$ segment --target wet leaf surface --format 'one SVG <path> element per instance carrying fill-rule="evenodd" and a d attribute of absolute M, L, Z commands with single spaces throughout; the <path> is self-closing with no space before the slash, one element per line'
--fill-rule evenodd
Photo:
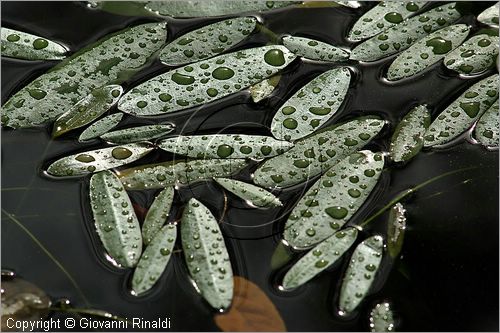
<path fill-rule="evenodd" d="M 499 118 L 499 110 L 498 99 L 481 117 L 478 121 L 475 130 L 475 136 L 480 143 L 485 146 L 489 148 L 499 148 L 499 133 L 500 129 Z"/>
<path fill-rule="evenodd" d="M 490 25 L 498 27 L 499 23 L 499 15 L 500 5 L 498 2 L 492 6 L 488 8 L 478 15 L 477 20 L 482 23 L 488 25 Z"/>
<path fill-rule="evenodd" d="M 151 125 L 132 127 L 124 129 L 108 132 L 99 136 L 104 140 L 111 143 L 116 144 L 122 144 L 131 143 L 150 140 L 156 139 L 164 136 L 174 131 L 175 127 L 173 124 L 161 124 L 159 125 Z"/>
<path fill-rule="evenodd" d="M 102 118 L 89 126 L 81 133 L 78 139 L 79 142 L 84 142 L 92 139 L 97 138 L 103 134 L 104 134 L 116 126 L 121 121 L 123 117 L 123 113 L 115 113 Z"/>
<path fill-rule="evenodd" d="M 10 57 L 19 59 L 34 60 L 59 60 L 64 59 L 68 50 L 66 47 L 56 42 L 43 37 L 38 36 L 24 32 L 2 27 L 1 30 L 1 53 L 3 57 Z"/>
<path fill-rule="evenodd" d="M 379 303 L 374 306 L 370 313 L 370 317 L 369 319 L 371 332 L 391 332 L 395 331 L 395 326 L 394 317 L 393 313 L 391 309 L 390 303 L 386 302 L 382 302 L 384 303 Z"/>
<path fill-rule="evenodd" d="M 404 207 L 401 203 L 398 203 L 392 207 L 389 213 L 389 216 L 387 232 L 387 247 L 389 255 L 393 258 L 397 257 L 401 251 L 403 244 L 407 221 L 406 216 L 406 211 Z"/>
<path fill-rule="evenodd" d="M 257 186 L 240 181 L 232 179 L 219 178 L 215 178 L 214 181 L 227 190 L 239 197 L 253 206 L 264 208 L 278 207 L 282 205 L 281 201 L 275 196 L 271 193 Z"/>
<path fill-rule="evenodd" d="M 148 245 L 162 227 L 167 221 L 172 204 L 174 195 L 174 187 L 167 187 L 160 192 L 155 198 L 152 204 L 147 212 L 144 222 L 142 226 L 142 236 L 144 244 Z"/>
<path fill-rule="evenodd" d="M 262 81 L 254 85 L 249 88 L 250 94 L 254 103 L 257 103 L 268 97 L 272 94 L 279 83 L 280 79 L 281 79 L 281 75 L 276 75 L 268 79 Z"/>
<path fill-rule="evenodd" d="M 283 45 L 296 55 L 309 59 L 321 61 L 335 62 L 347 60 L 350 57 L 348 52 L 340 48 L 321 41 L 303 37 L 289 36 L 285 36 L 283 39 Z"/>

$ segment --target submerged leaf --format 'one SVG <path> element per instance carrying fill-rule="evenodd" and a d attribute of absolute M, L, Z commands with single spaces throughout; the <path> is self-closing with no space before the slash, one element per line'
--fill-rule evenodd
<path fill-rule="evenodd" d="M 447 55 L 444 59 L 444 64 L 450 69 L 466 75 L 471 75 L 480 73 L 494 66 L 496 57 L 498 56 L 499 40 L 498 36 L 491 36 L 487 34 L 480 34 L 472 37 Z"/>
<path fill-rule="evenodd" d="M 332 265 L 343 256 L 343 255 L 352 245 L 356 239 L 358 232 L 356 228 L 348 228 L 337 232 L 319 244 L 312 249 L 298 261 L 294 264 L 286 274 L 283 280 L 283 287 L 286 289 L 292 289 L 304 284 L 313 278 L 318 274 Z"/>
<path fill-rule="evenodd" d="M 231 265 L 223 237 L 216 220 L 208 208 L 192 197 L 189 201 L 183 213 L 181 223 L 181 235 L 183 252 L 190 275 L 194 281 L 201 294 L 210 305 L 216 309 L 226 309 L 230 306 L 233 296 L 233 274 Z"/>
<path fill-rule="evenodd" d="M 283 266 L 288 263 L 292 259 L 294 254 L 286 244 L 282 241 L 280 241 L 277 245 L 275 249 L 271 258 L 271 263 L 270 265 L 272 270 L 275 270 Z"/>
<path fill-rule="evenodd" d="M 154 149 L 147 144 L 139 143 L 106 148 L 83 152 L 65 157 L 54 162 L 48 167 L 47 172 L 51 175 L 59 177 L 68 176 L 82 176 L 88 174 L 118 167 L 132 162 L 142 157 Z"/>
<path fill-rule="evenodd" d="M 150 140 L 162 137 L 171 132 L 175 129 L 174 124 L 162 124 L 160 125 L 150 125 L 133 127 L 114 131 L 103 134 L 101 138 L 106 141 L 115 144 L 121 144 L 137 142 Z"/>
<path fill-rule="evenodd" d="M 406 217 L 405 215 L 406 211 L 401 203 L 398 203 L 392 207 L 390 211 L 389 216 L 387 234 L 387 246 L 389 254 L 392 258 L 396 258 L 399 254 L 402 248 L 406 226 Z"/>
<path fill-rule="evenodd" d="M 384 303 L 379 303 L 375 305 L 375 307 L 371 310 L 369 319 L 370 323 L 370 328 L 371 332 L 393 332 L 395 328 L 394 318 L 393 313 L 388 302 L 382 302 Z"/>
<path fill-rule="evenodd" d="M 116 126 L 121 121 L 123 117 L 123 113 L 115 113 L 102 118 L 91 125 L 82 132 L 79 137 L 78 142 L 84 142 L 96 138 L 107 132 Z"/>
<path fill-rule="evenodd" d="M 272 45 L 243 50 L 221 55 L 211 59 L 203 60 L 195 64 L 172 70 L 157 76 L 137 86 L 127 93 L 119 102 L 119 109 L 129 114 L 144 116 L 163 114 L 180 110 L 208 103 L 242 90 L 266 78 L 275 74 L 294 60 L 295 56 L 284 47 L 279 45 Z"/>
<path fill-rule="evenodd" d="M 498 2 L 492 6 L 488 8 L 478 15 L 477 20 L 482 23 L 487 25 L 498 26 L 499 24 L 499 17 L 500 3 Z"/>
<path fill-rule="evenodd" d="M 353 154 L 343 159 L 331 168 L 321 177 L 312 186 L 302 197 L 292 211 L 286 223 L 283 235 L 286 242 L 294 248 L 300 250 L 309 248 L 329 237 L 342 227 L 360 208 L 364 203 L 377 183 L 384 165 L 384 159 L 382 154 L 364 150 Z"/>
<path fill-rule="evenodd" d="M 134 212 L 130 199 L 116 175 L 109 171 L 103 171 L 92 175 L 90 182 L 90 203 L 97 231 L 104 247 L 109 255 L 119 264 L 125 267 L 134 267 L 139 260 L 142 250 L 142 240 L 139 222 Z"/>
<path fill-rule="evenodd" d="M 443 111 L 438 116 L 432 123 L 426 132 L 424 138 L 425 142 L 424 146 L 427 147 L 444 144 L 454 139 L 470 128 L 475 121 L 498 99 L 498 82 L 499 75 L 495 74 L 484 79 L 475 84 L 463 93 Z"/>
<path fill-rule="evenodd" d="M 67 47 L 43 37 L 38 36 L 8 28 L 2 27 L 1 30 L 1 53 L 2 57 L 10 57 L 29 60 L 57 60 L 64 59 L 67 52 Z"/>
<path fill-rule="evenodd" d="M 281 79 L 281 75 L 276 75 L 268 79 L 262 81 L 254 85 L 249 88 L 250 94 L 254 103 L 257 103 L 264 99 L 268 97 L 272 94 L 279 83 L 280 79 Z"/>
<path fill-rule="evenodd" d="M 254 206 L 266 208 L 273 207 L 277 207 L 282 206 L 281 200 L 275 196 L 271 193 L 257 186 L 240 181 L 231 179 L 219 178 L 213 179 L 220 185 L 227 190 L 246 201 L 250 204 Z"/>
<path fill-rule="evenodd" d="M 312 39 L 301 37 L 287 36 L 283 38 L 283 45 L 295 54 L 309 59 L 323 61 L 334 62 L 347 60 L 349 57 L 349 53 L 342 49 L 324 42 Z"/>
<path fill-rule="evenodd" d="M 475 136 L 480 143 L 485 146 L 489 148 L 499 148 L 499 133 L 500 129 L 499 116 L 499 104 L 497 100 L 481 117 L 477 123 L 475 130 Z"/>
<path fill-rule="evenodd" d="M 174 195 L 174 187 L 167 187 L 158 194 L 152 204 L 148 211 L 143 223 L 142 230 L 142 237 L 145 245 L 148 245 L 165 223 L 167 221 L 172 204 Z"/>
<path fill-rule="evenodd" d="M 347 67 L 341 67 L 332 69 L 318 76 L 304 86 L 285 102 L 273 118 L 271 126 L 271 131 L 276 138 L 288 140 L 296 140 L 310 134 L 327 121 L 338 111 L 343 102 L 349 86 L 351 75 Z"/>

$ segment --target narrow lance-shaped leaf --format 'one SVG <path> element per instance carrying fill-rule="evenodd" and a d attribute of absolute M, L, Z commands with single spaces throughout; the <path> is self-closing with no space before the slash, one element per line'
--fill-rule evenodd
<path fill-rule="evenodd" d="M 145 218 L 142 227 L 142 236 L 144 244 L 148 245 L 165 223 L 169 217 L 169 213 L 171 209 L 174 195 L 174 187 L 167 187 L 160 192 L 156 197 L 149 209 Z"/>
<path fill-rule="evenodd" d="M 250 94 L 254 103 L 257 103 L 268 97 L 272 94 L 279 83 L 280 79 L 281 79 L 281 75 L 276 75 L 268 79 L 262 81 L 254 85 L 249 88 Z"/>
<path fill-rule="evenodd" d="M 390 148 L 390 155 L 393 161 L 398 162 L 407 162 L 419 153 L 424 144 L 424 134 L 431 122 L 431 115 L 426 105 L 419 105 L 408 112 L 397 126 L 391 139 Z"/>
<path fill-rule="evenodd" d="M 246 201 L 253 206 L 265 208 L 276 207 L 282 206 L 281 200 L 275 196 L 271 193 L 257 186 L 240 181 L 231 179 L 219 178 L 213 179 L 220 185 L 227 190 Z"/>
<path fill-rule="evenodd" d="M 387 231 L 387 246 L 389 254 L 392 258 L 396 258 L 399 254 L 402 248 L 406 226 L 406 211 L 401 203 L 398 203 L 392 207 L 389 213 L 389 217 Z"/>
<path fill-rule="evenodd" d="M 498 56 L 499 50 L 499 40 L 498 36 L 491 36 L 487 34 L 481 34 L 472 37 L 447 55 L 444 59 L 444 64 L 450 69 L 465 75 L 472 75 L 480 73 L 494 66 L 496 57 Z"/>
<path fill-rule="evenodd" d="M 475 136 L 478 141 L 483 145 L 489 148 L 499 148 L 499 133 L 500 129 L 499 116 L 499 105 L 497 100 L 481 117 L 478 122 L 475 128 Z"/>
<path fill-rule="evenodd" d="M 357 246 L 350 259 L 350 262 L 343 279 L 340 292 L 339 303 L 339 308 L 342 314 L 347 315 L 351 313 L 362 301 L 369 291 L 376 275 L 379 269 L 382 258 L 383 248 L 383 237 L 376 235 L 366 239 Z"/>
<path fill-rule="evenodd" d="M 256 27 L 257 20 L 252 17 L 240 17 L 229 19 L 211 24 L 187 33 L 181 36 L 165 46 L 160 54 L 160 60 L 165 64 L 171 66 L 175 66 L 192 63 L 203 59 L 210 58 L 223 52 L 238 44 L 250 34 Z"/>
<path fill-rule="evenodd" d="M 146 248 L 139 261 L 132 277 L 132 289 L 135 295 L 140 295 L 151 289 L 163 273 L 170 259 L 177 235 L 177 227 L 171 223 L 162 227 Z"/>
<path fill-rule="evenodd" d="M 364 203 L 377 183 L 380 177 L 384 163 L 384 159 L 382 154 L 365 150 L 350 155 L 331 168 L 321 177 L 315 183 L 304 195 L 293 209 L 286 223 L 283 235 L 286 242 L 295 249 L 307 249 L 329 237 L 343 226 L 360 208 Z"/>
<path fill-rule="evenodd" d="M 51 175 L 59 177 L 70 176 L 82 176 L 88 174 L 118 167 L 132 162 L 142 157 L 154 149 L 150 145 L 142 143 L 137 143 L 88 151 L 75 154 L 70 156 L 64 157 L 54 162 L 48 167 L 47 172 Z"/>
<path fill-rule="evenodd" d="M 104 85 L 119 84 L 138 71 L 150 60 L 152 55 L 164 44 L 167 35 L 165 23 L 151 23 L 130 28 L 108 36 L 81 50 L 29 84 L 16 93 L 3 105 L 2 124 L 14 128 L 35 126 L 54 119 L 71 108 L 75 103 L 85 97 L 93 90 Z"/>
<path fill-rule="evenodd" d="M 424 70 L 445 57 L 448 53 L 456 48 L 466 39 L 470 29 L 466 24 L 456 24 L 436 31 L 423 38 L 406 50 L 401 53 L 393 62 L 390 66 L 388 70 L 387 76 L 389 80 L 397 80 L 414 75 Z"/>
<path fill-rule="evenodd" d="M 189 201 L 182 215 L 181 228 L 181 235 L 183 252 L 190 275 L 194 281 L 201 294 L 210 305 L 216 309 L 226 309 L 230 306 L 233 296 L 233 274 L 231 265 L 223 237 L 216 220 L 208 208 L 192 197 Z"/>
<path fill-rule="evenodd" d="M 358 233 L 356 228 L 348 228 L 344 230 L 338 231 L 334 234 L 316 246 L 294 264 L 286 274 L 283 281 L 283 287 L 286 289 L 290 289 L 295 288 L 307 282 L 324 270 L 330 267 L 341 258 L 346 251 L 348 251 L 356 239 Z"/>
<path fill-rule="evenodd" d="M 201 61 L 194 64 L 166 72 L 147 81 L 134 88 L 123 97 L 119 103 L 120 110 L 134 115 L 145 116 L 168 113 L 208 103 L 242 90 L 266 78 L 275 74 L 294 60 L 295 56 L 284 47 L 279 45 L 272 45 L 243 50 L 221 55 L 211 59 Z"/>
<path fill-rule="evenodd" d="M 123 113 L 115 113 L 102 118 L 91 125 L 82 132 L 79 137 L 78 142 L 84 142 L 96 138 L 112 129 L 121 121 L 123 117 Z"/>
<path fill-rule="evenodd" d="M 349 86 L 351 76 L 349 70 L 345 67 L 340 67 L 328 71 L 318 76 L 308 83 L 298 91 L 283 104 L 273 118 L 271 126 L 271 131 L 276 138 L 288 140 L 295 140 L 301 138 L 310 134 L 333 116 L 339 109 L 343 102 Z"/>
<path fill-rule="evenodd" d="M 29 60 L 57 60 L 64 59 L 67 52 L 67 47 L 43 37 L 38 36 L 8 28 L 2 27 L 1 30 L 1 52 L 2 56 L 10 57 Z"/>
<path fill-rule="evenodd" d="M 470 128 L 475 121 L 498 99 L 498 73 L 484 79 L 475 84 L 463 93 L 443 111 L 440 113 L 427 130 L 424 137 L 426 147 L 444 144 L 454 139 Z"/>
<path fill-rule="evenodd" d="M 142 241 L 139 223 L 133 209 L 132 204 L 127 194 L 118 178 L 111 171 L 103 171 L 93 175 L 90 181 L 90 202 L 97 232 L 108 254 L 119 264 L 125 267 L 134 267 L 138 261 L 142 251 Z"/>
<path fill-rule="evenodd" d="M 487 25 L 498 26 L 499 24 L 499 17 L 500 3 L 497 2 L 497 3 L 492 6 L 488 8 L 478 15 L 477 20 L 482 23 Z"/>
<path fill-rule="evenodd" d="M 341 124 L 334 125 L 306 138 L 300 140 L 296 142 L 293 148 L 281 155 L 268 159 L 256 169 L 253 180 L 256 185 L 269 188 L 278 187 L 286 187 L 298 184 L 316 176 L 324 172 L 344 158 L 366 145 L 370 140 L 380 132 L 384 125 L 384 121 L 372 116 L 358 118 Z"/>
<path fill-rule="evenodd" d="M 295 54 L 309 59 L 323 61 L 334 62 L 347 60 L 349 57 L 349 53 L 342 49 L 324 42 L 308 38 L 291 36 L 283 37 L 283 45 Z"/>
<path fill-rule="evenodd" d="M 172 124 L 160 124 L 156 125 L 150 125 L 133 127 L 114 131 L 105 133 L 101 135 L 101 138 L 106 141 L 115 144 L 121 144 L 137 142 L 150 140 L 162 137 L 172 132 L 176 127 Z"/>
<path fill-rule="evenodd" d="M 389 303 L 384 301 L 383 303 L 379 303 L 375 305 L 373 309 L 371 310 L 369 319 L 370 323 L 369 325 L 371 332 L 393 332 L 395 329 L 394 316 Z"/>

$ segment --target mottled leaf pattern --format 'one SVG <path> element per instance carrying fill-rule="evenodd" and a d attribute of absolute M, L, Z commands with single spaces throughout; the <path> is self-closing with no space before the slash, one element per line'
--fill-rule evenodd
<path fill-rule="evenodd" d="M 160 192 L 156 197 L 149 209 L 145 218 L 142 227 L 142 236 L 144 244 L 148 245 L 152 240 L 168 219 L 170 210 L 172 205 L 174 194 L 174 187 L 167 187 Z"/>
<path fill-rule="evenodd" d="M 499 40 L 498 36 L 492 36 L 485 34 L 481 34 L 472 37 L 447 55 L 444 59 L 444 63 L 448 68 L 465 75 L 473 75 L 484 71 L 494 66 L 496 57 L 498 56 L 499 50 Z"/>
<path fill-rule="evenodd" d="M 115 113 L 102 118 L 91 125 L 82 132 L 79 137 L 78 142 L 84 142 L 96 138 L 107 132 L 116 126 L 121 121 L 123 117 L 123 113 Z"/>
<path fill-rule="evenodd" d="M 281 79 L 281 75 L 276 75 L 268 79 L 262 81 L 254 85 L 249 88 L 250 94 L 254 103 L 257 103 L 268 97 L 272 94 L 279 83 L 280 79 Z"/>
<path fill-rule="evenodd" d="M 324 42 L 308 38 L 291 36 L 285 36 L 283 39 L 283 45 L 295 54 L 309 59 L 323 61 L 334 62 L 346 60 L 350 57 L 347 51 Z"/>
<path fill-rule="evenodd" d="M 2 27 L 1 29 L 1 53 L 3 57 L 10 57 L 29 60 L 57 60 L 64 59 L 67 52 L 67 47 L 43 37 L 38 36 L 8 28 Z"/>
<path fill-rule="evenodd" d="M 406 211 L 401 203 L 398 203 L 392 207 L 389 213 L 389 217 L 387 231 L 387 246 L 389 254 L 392 258 L 396 258 L 399 254 L 402 248 L 406 226 Z"/>
<path fill-rule="evenodd" d="M 174 130 L 176 128 L 171 124 L 160 124 L 158 125 L 151 125 L 132 127 L 128 128 L 105 133 L 106 134 L 101 135 L 101 138 L 106 141 L 115 144 L 121 144 L 137 142 L 155 139 L 166 135 Z"/>
<path fill-rule="evenodd" d="M 481 117 L 477 123 L 475 130 L 475 136 L 478 141 L 483 145 L 489 148 L 499 148 L 499 133 L 500 129 L 499 118 L 499 105 L 497 100 Z"/>
<path fill-rule="evenodd" d="M 500 3 L 497 2 L 497 3 L 492 6 L 488 8 L 478 15 L 477 20 L 482 23 L 485 24 L 494 26 L 498 26 L 499 24 L 499 17 Z"/>
<path fill-rule="evenodd" d="M 271 193 L 257 186 L 240 181 L 231 179 L 219 178 L 213 179 L 220 185 L 227 190 L 246 201 L 251 205 L 265 208 L 282 206 L 281 200 L 275 196 Z"/>
<path fill-rule="evenodd" d="M 369 319 L 370 323 L 370 328 L 371 332 L 393 332 L 395 329 L 394 316 L 389 303 L 384 301 L 383 303 L 379 303 L 375 305 L 373 309 L 371 310 Z"/>

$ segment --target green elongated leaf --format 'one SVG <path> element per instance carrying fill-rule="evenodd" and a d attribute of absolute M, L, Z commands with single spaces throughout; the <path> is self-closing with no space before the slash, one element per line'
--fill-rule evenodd
<path fill-rule="evenodd" d="M 315 183 L 302 197 L 292 211 L 285 225 L 283 236 L 286 242 L 294 248 L 300 250 L 309 248 L 329 237 L 339 229 L 356 213 L 366 200 L 377 183 L 384 165 L 384 159 L 382 154 L 364 150 L 353 154 L 343 159 L 331 168 L 321 177 Z"/>
<path fill-rule="evenodd" d="M 354 48 L 351 53 L 350 59 L 362 61 L 374 61 L 407 49 L 414 43 L 432 32 L 449 25 L 460 18 L 461 14 L 455 9 L 456 3 L 451 3 L 435 8 L 424 13 L 408 19 L 363 42 Z"/>
<path fill-rule="evenodd" d="M 160 125 L 150 125 L 133 127 L 114 131 L 105 133 L 100 136 L 105 141 L 116 144 L 121 144 L 137 142 L 155 139 L 166 135 L 172 132 L 176 127 L 172 124 L 162 124 Z"/>
<path fill-rule="evenodd" d="M 398 203 L 392 207 L 389 214 L 389 217 L 387 233 L 387 246 L 389 254 L 392 258 L 396 258 L 399 254 L 402 248 L 406 226 L 406 220 L 407 220 L 405 215 L 406 211 L 401 203 Z"/>
<path fill-rule="evenodd" d="M 145 250 L 140 259 L 134 272 L 132 279 L 132 290 L 135 295 L 140 295 L 151 289 L 158 280 L 164 271 L 170 259 L 177 235 L 177 227 L 173 224 L 169 224 L 162 227 L 157 233 Z"/>
<path fill-rule="evenodd" d="M 210 159 L 206 160 L 194 160 L 186 162 L 171 162 L 152 164 L 123 170 L 118 173 L 121 180 L 128 190 L 157 189 L 175 185 L 178 183 L 183 184 L 190 184 L 199 181 L 211 179 L 213 177 L 226 177 L 238 172 L 246 166 L 247 162 L 242 159 L 231 159 L 227 160 Z"/>
<path fill-rule="evenodd" d="M 223 237 L 216 220 L 208 208 L 192 197 L 189 201 L 183 213 L 181 223 L 181 234 L 182 246 L 187 266 L 191 277 L 194 281 L 201 294 L 210 305 L 216 309 L 226 309 L 230 306 L 233 296 L 233 274 L 231 265 Z"/>
<path fill-rule="evenodd" d="M 29 60 L 57 60 L 64 59 L 67 52 L 67 47 L 43 37 L 38 36 L 8 28 L 2 27 L 1 30 L 1 52 L 2 56 L 10 57 Z"/>
<path fill-rule="evenodd" d="M 257 20 L 252 17 L 241 17 L 229 19 L 211 24 L 184 34 L 164 47 L 160 54 L 160 60 L 165 64 L 172 66 L 182 65 L 213 57 L 229 49 L 239 43 L 249 35 L 256 27 Z"/>
<path fill-rule="evenodd" d="M 48 167 L 47 172 L 51 175 L 59 177 L 70 176 L 83 176 L 88 174 L 118 167 L 132 162 L 142 157 L 154 149 L 145 143 L 136 143 L 127 145 L 111 147 L 83 152 L 62 158 L 54 162 Z"/>
<path fill-rule="evenodd" d="M 250 94 L 254 103 L 257 103 L 268 97 L 272 94 L 279 83 L 280 79 L 281 79 L 281 75 L 276 75 L 268 79 L 262 81 L 254 85 L 249 88 Z"/>
<path fill-rule="evenodd" d="M 143 224 L 142 229 L 142 236 L 144 244 L 148 245 L 156 235 L 165 223 L 169 217 L 169 213 L 171 209 L 174 196 L 174 187 L 165 187 L 156 197 L 148 211 Z"/>
<path fill-rule="evenodd" d="M 119 264 L 125 267 L 134 267 L 139 260 L 142 250 L 142 241 L 139 223 L 129 198 L 121 183 L 114 173 L 108 171 L 103 171 L 92 175 L 90 182 L 90 202 L 97 232 L 108 254 Z"/>
<path fill-rule="evenodd" d="M 436 31 L 423 38 L 401 53 L 393 62 L 388 69 L 387 78 L 390 80 L 397 80 L 412 76 L 424 70 L 442 59 L 448 54 L 462 43 L 466 39 L 470 29 L 466 24 L 456 24 Z"/>
<path fill-rule="evenodd" d="M 339 309 L 342 314 L 347 315 L 353 311 L 361 302 L 368 293 L 374 280 L 375 276 L 378 271 L 382 257 L 384 242 L 381 236 L 376 235 L 366 239 L 357 246 L 350 259 L 350 263 L 345 273 L 341 287 L 339 301 Z"/>
<path fill-rule="evenodd" d="M 349 32 L 347 37 L 352 41 L 360 41 L 371 37 L 395 25 L 400 23 L 405 19 L 411 16 L 425 5 L 427 2 L 408 2 L 388 1 L 384 1 L 379 3 L 374 7 L 368 11 L 357 20 Z"/>
<path fill-rule="evenodd" d="M 290 289 L 295 288 L 304 284 L 329 267 L 342 257 L 345 252 L 348 251 L 356 239 L 358 232 L 356 228 L 348 228 L 344 230 L 338 231 L 312 249 L 298 261 L 294 264 L 286 274 L 283 281 L 283 287 L 286 289 Z"/>
<path fill-rule="evenodd" d="M 431 116 L 427 105 L 419 105 L 408 112 L 397 126 L 391 139 L 390 148 L 390 155 L 393 161 L 398 162 L 407 162 L 419 153 L 424 144 L 424 134 L 431 122 Z"/>
<path fill-rule="evenodd" d="M 77 102 L 86 96 L 93 90 L 104 85 L 119 84 L 138 71 L 149 61 L 154 53 L 161 48 L 165 41 L 167 35 L 165 23 L 151 23 L 133 27 L 108 36 L 81 50 L 32 82 L 13 95 L 3 106 L 2 121 L 3 125 L 15 128 L 35 126 L 54 119 L 61 114 L 67 111 Z"/>
<path fill-rule="evenodd" d="M 257 185 L 270 188 L 277 187 L 286 187 L 298 184 L 316 176 L 324 172 L 344 158 L 366 145 L 370 140 L 380 132 L 385 122 L 374 116 L 367 116 L 358 118 L 345 123 L 334 125 L 319 132 L 296 142 L 293 148 L 281 155 L 268 159 L 255 170 L 253 182 Z"/>
<path fill-rule="evenodd" d="M 264 136 L 237 134 L 214 134 L 210 135 L 182 136 L 164 139 L 159 143 L 159 147 L 164 150 L 172 153 L 197 158 L 247 158 L 260 159 L 281 154 L 293 147 L 292 143 L 285 141 L 280 141 L 268 136 Z"/>
<path fill-rule="evenodd" d="M 145 116 L 168 113 L 196 106 L 216 100 L 242 90 L 266 78 L 275 74 L 294 60 L 295 56 L 284 47 L 279 45 L 272 45 L 238 51 L 221 55 L 211 59 L 201 61 L 191 66 L 187 66 L 166 72 L 147 81 L 134 88 L 123 97 L 119 103 L 120 110 L 134 115 Z"/>
<path fill-rule="evenodd" d="M 318 76 L 304 86 L 285 102 L 273 118 L 271 126 L 271 131 L 276 138 L 288 140 L 295 140 L 311 134 L 316 129 L 332 117 L 338 110 L 343 102 L 349 86 L 351 75 L 347 67 L 341 67 L 332 69 Z"/>
<path fill-rule="evenodd" d="M 90 123 L 109 110 L 113 105 L 117 103 L 123 92 L 123 88 L 118 85 L 108 85 L 95 89 L 88 95 L 73 106 L 66 112 L 61 115 L 55 122 L 52 134 L 53 138 L 57 137 L 71 130 L 81 127 Z"/>
<path fill-rule="evenodd" d="M 463 93 L 443 111 L 439 115 L 431 124 L 424 136 L 425 141 L 424 146 L 427 147 L 444 144 L 452 140 L 460 135 L 470 127 L 498 98 L 498 73 L 484 79 L 475 84 Z"/>
<path fill-rule="evenodd" d="M 498 99 L 481 117 L 478 122 L 475 128 L 475 136 L 480 143 L 485 146 L 489 148 L 499 148 L 499 133 L 500 129 L 499 118 L 499 110 Z"/>
<path fill-rule="evenodd" d="M 487 25 L 498 26 L 499 24 L 499 17 L 500 3 L 497 2 L 497 3 L 483 11 L 482 13 L 478 15 L 477 20 L 482 23 Z"/>
<path fill-rule="evenodd" d="M 393 332 L 395 329 L 394 315 L 390 307 L 390 303 L 386 302 L 382 302 L 384 303 L 379 303 L 375 305 L 373 309 L 371 310 L 369 319 L 370 323 L 370 328 L 371 332 Z"/>
<path fill-rule="evenodd" d="M 309 59 L 322 61 L 335 62 L 347 60 L 349 57 L 349 53 L 342 49 L 324 42 L 308 38 L 289 36 L 285 36 L 283 39 L 283 45 L 295 54 Z"/>
<path fill-rule="evenodd" d="M 78 141 L 83 142 L 96 138 L 107 132 L 116 126 L 121 121 L 123 117 L 123 113 L 115 113 L 102 118 L 91 125 L 80 134 Z"/>
<path fill-rule="evenodd" d="M 498 48 L 499 40 L 498 36 L 490 36 L 486 34 L 481 34 L 472 37 L 457 48 L 445 56 L 444 63 L 449 69 L 454 70 L 462 74 L 469 75 L 480 73 L 494 66 L 496 57 L 497 57 L 499 52 Z"/>
<path fill-rule="evenodd" d="M 257 186 L 240 181 L 231 179 L 217 178 L 213 178 L 217 183 L 227 190 L 246 201 L 251 205 L 258 207 L 266 208 L 283 206 L 282 205 L 281 201 L 275 196 L 271 193 Z"/>

